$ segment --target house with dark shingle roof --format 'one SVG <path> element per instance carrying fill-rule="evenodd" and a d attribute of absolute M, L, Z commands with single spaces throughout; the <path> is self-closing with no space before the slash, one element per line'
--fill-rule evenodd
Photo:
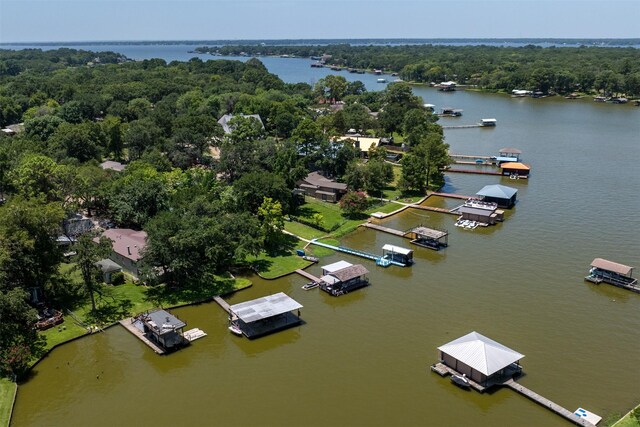
<path fill-rule="evenodd" d="M 298 190 L 309 196 L 313 197 L 317 199 L 334 203 L 340 200 L 340 199 L 347 191 L 347 185 L 343 183 L 339 183 L 335 181 L 325 177 L 318 172 L 310 172 L 298 185 Z"/>

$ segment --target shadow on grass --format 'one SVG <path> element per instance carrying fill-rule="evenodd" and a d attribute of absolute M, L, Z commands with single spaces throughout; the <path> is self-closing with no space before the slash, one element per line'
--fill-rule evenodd
<path fill-rule="evenodd" d="M 112 299 L 109 301 L 103 300 L 96 308 L 96 310 L 89 311 L 86 316 L 86 322 L 93 324 L 105 324 L 112 323 L 130 315 L 131 309 L 133 305 L 130 299 Z"/>
<path fill-rule="evenodd" d="M 297 216 L 305 218 L 310 220 L 314 214 L 316 214 L 320 212 L 316 210 L 313 207 L 304 205 L 296 208 L 294 214 Z"/>
<path fill-rule="evenodd" d="M 292 254 L 292 251 L 294 251 L 299 240 L 295 237 L 287 234 L 282 234 L 282 237 L 280 238 L 278 247 L 266 251 L 267 255 L 271 257 L 287 256 Z"/>
<path fill-rule="evenodd" d="M 234 290 L 235 279 L 229 278 L 212 278 L 210 283 L 204 284 L 197 284 L 183 287 L 167 285 L 159 285 L 148 288 L 146 295 L 145 300 L 152 303 L 156 306 L 163 307 L 206 301 L 211 299 L 215 296 L 227 293 Z"/>

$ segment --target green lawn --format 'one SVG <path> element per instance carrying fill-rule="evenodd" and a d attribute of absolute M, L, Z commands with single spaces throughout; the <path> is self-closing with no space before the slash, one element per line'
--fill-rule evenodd
<path fill-rule="evenodd" d="M 301 237 L 309 240 L 321 237 L 327 234 L 326 232 L 322 231 L 298 222 L 292 221 L 286 221 L 285 224 L 284 229 L 289 232 Z"/>
<path fill-rule="evenodd" d="M 45 349 L 48 350 L 57 345 L 88 333 L 87 329 L 77 324 L 72 317 L 65 315 L 64 322 L 47 330 L 40 332 L 41 335 L 45 337 L 46 341 Z"/>
<path fill-rule="evenodd" d="M 0 378 L 0 427 L 8 427 L 10 419 L 9 418 L 12 410 L 14 397 L 16 393 L 17 389 L 17 385 L 9 380 L 4 378 Z"/>
<path fill-rule="evenodd" d="M 613 424 L 614 427 L 640 427 L 640 404 L 636 408 L 620 419 L 620 420 Z"/>

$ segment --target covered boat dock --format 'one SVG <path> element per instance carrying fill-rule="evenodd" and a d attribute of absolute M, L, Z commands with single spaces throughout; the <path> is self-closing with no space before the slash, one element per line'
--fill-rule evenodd
<path fill-rule="evenodd" d="M 409 230 L 404 234 L 413 240 L 409 241 L 413 244 L 423 247 L 435 250 L 439 250 L 448 246 L 448 231 L 429 228 L 420 225 Z"/>
<path fill-rule="evenodd" d="M 382 248 L 383 252 L 383 258 L 394 261 L 404 264 L 408 265 L 413 263 L 413 250 L 389 244 L 385 244 Z"/>
<path fill-rule="evenodd" d="M 530 166 L 519 162 L 508 162 L 500 164 L 500 167 L 502 171 L 502 175 L 506 175 L 513 179 L 525 178 L 525 179 L 529 177 L 530 171 Z"/>
<path fill-rule="evenodd" d="M 637 279 L 632 277 L 633 267 L 621 264 L 600 258 L 595 258 L 591 264 L 591 268 L 588 275 L 585 280 L 598 284 L 603 282 L 640 293 L 640 287 Z"/>
<path fill-rule="evenodd" d="M 499 184 L 494 185 L 487 185 L 475 194 L 481 197 L 483 201 L 496 203 L 498 207 L 506 208 L 510 208 L 515 205 L 517 196 L 517 189 Z"/>
<path fill-rule="evenodd" d="M 319 288 L 333 296 L 339 296 L 355 290 L 369 285 L 369 280 L 365 277 L 369 272 L 365 267 L 359 264 L 352 265 L 344 261 L 323 267 L 323 274 Z M 340 268 L 334 268 L 341 263 L 349 264 L 348 266 Z"/>
<path fill-rule="evenodd" d="M 301 324 L 300 311 L 303 306 L 285 294 L 281 292 L 275 294 L 240 303 L 233 305 L 229 307 L 231 317 L 234 323 L 248 339 L 256 338 Z M 297 315 L 291 313 L 297 309 Z"/>

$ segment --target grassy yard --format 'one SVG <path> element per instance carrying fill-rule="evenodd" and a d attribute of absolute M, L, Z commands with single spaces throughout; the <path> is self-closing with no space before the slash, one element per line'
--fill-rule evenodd
<path fill-rule="evenodd" d="M 238 290 L 251 286 L 250 279 L 235 279 L 229 276 L 214 276 L 208 285 L 197 288 L 182 289 L 170 288 L 165 285 L 150 287 L 135 284 L 130 281 L 122 285 L 116 286 L 103 286 L 100 290 L 100 295 L 96 295 L 97 313 L 91 313 L 91 306 L 88 300 L 73 310 L 75 317 L 86 326 L 83 326 L 66 312 L 63 323 L 40 333 L 46 340 L 45 350 L 57 345 L 88 333 L 87 327 L 95 325 L 104 326 L 126 317 L 159 307 L 165 308 L 208 300 L 214 296 Z M 64 274 L 71 274 L 71 281 L 81 281 L 73 270 L 74 264 L 63 264 L 59 270 Z"/>
<path fill-rule="evenodd" d="M 298 222 L 292 221 L 286 221 L 285 224 L 284 229 L 289 232 L 301 237 L 309 240 L 321 237 L 327 234 L 326 232 L 322 231 Z"/>
<path fill-rule="evenodd" d="M 640 404 L 637 407 L 612 425 L 615 427 L 640 427 Z"/>
<path fill-rule="evenodd" d="M 0 427 L 8 427 L 10 419 L 9 419 L 12 409 L 13 405 L 12 405 L 17 389 L 17 385 L 9 380 L 4 378 L 0 378 Z"/>

